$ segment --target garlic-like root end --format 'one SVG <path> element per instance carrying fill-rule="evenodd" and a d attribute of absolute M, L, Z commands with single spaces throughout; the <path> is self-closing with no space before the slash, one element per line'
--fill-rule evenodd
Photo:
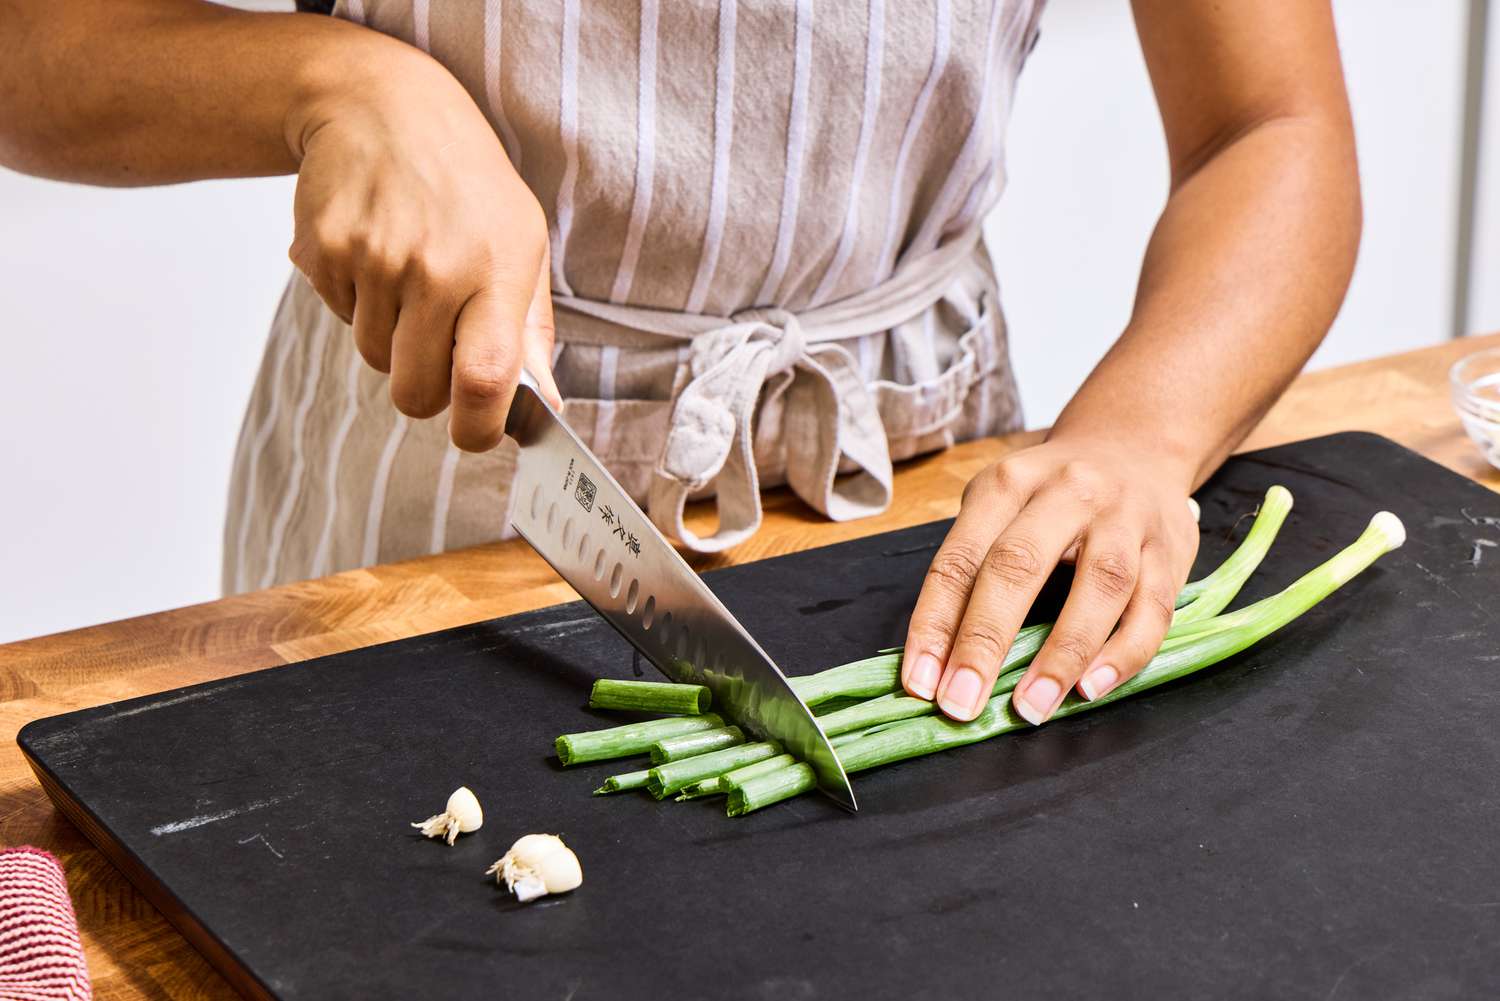
<path fill-rule="evenodd" d="M 482 811 L 476 797 L 467 787 L 461 787 L 449 796 L 444 812 L 430 817 L 425 821 L 410 825 L 419 829 L 424 836 L 444 839 L 450 846 L 454 845 L 459 834 L 478 830 L 482 825 Z"/>
<path fill-rule="evenodd" d="M 484 820 L 481 807 L 474 793 L 465 786 L 457 789 L 450 796 L 447 802 L 445 812 L 454 822 L 460 832 L 469 833 L 480 829 Z"/>
<path fill-rule="evenodd" d="M 575 854 L 555 835 L 527 835 L 516 842 L 507 854 L 491 866 L 485 873 L 495 875 L 498 881 L 503 881 L 520 902 L 527 902 L 541 896 L 571 891 L 582 884 L 581 867 Z"/>

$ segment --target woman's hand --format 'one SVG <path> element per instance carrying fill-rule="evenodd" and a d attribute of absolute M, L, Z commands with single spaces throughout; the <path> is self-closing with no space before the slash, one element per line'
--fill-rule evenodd
<path fill-rule="evenodd" d="M 971 720 L 984 708 L 1006 653 L 1041 587 L 1060 560 L 1077 563 L 1073 585 L 1056 625 L 1011 697 L 1015 711 L 1035 725 L 1045 722 L 1075 685 L 1086 699 L 1098 698 L 1138 672 L 1156 652 L 1169 626 L 1176 596 L 1196 555 L 1198 529 L 1187 501 L 1194 470 L 1147 448 L 1129 448 L 1093 436 L 1057 437 L 1014 453 L 981 471 L 966 487 L 960 513 L 930 567 L 909 627 L 902 673 L 903 688 L 916 698 L 935 699 L 943 713 L 957 720 Z"/>
<path fill-rule="evenodd" d="M 381 68 L 381 84 L 365 79 L 314 104 L 290 129 L 289 141 L 301 158 L 295 202 L 295 237 L 288 255 L 332 310 L 352 326 L 357 349 L 373 368 L 390 374 L 390 396 L 398 411 L 415 418 L 433 418 L 451 405 L 449 431 L 455 446 L 480 452 L 498 445 L 522 364 L 537 378 L 554 405 L 560 402 L 549 371 L 553 336 L 546 221 L 538 202 L 511 165 L 492 128 L 457 81 L 433 61 L 415 50 Z"/>

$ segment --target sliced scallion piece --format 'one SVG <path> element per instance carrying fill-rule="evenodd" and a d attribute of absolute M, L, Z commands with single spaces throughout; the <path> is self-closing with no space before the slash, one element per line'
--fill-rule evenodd
<path fill-rule="evenodd" d="M 594 795 L 603 795 L 646 787 L 649 776 L 649 769 L 635 771 L 616 775 L 608 777 L 602 786 L 594 791 Z"/>
<path fill-rule="evenodd" d="M 714 752 L 676 760 L 653 767 L 649 773 L 647 788 L 655 798 L 660 799 L 680 791 L 690 784 L 723 774 L 743 766 L 782 754 L 782 747 L 774 742 L 758 742 L 738 745 Z"/>
<path fill-rule="evenodd" d="M 737 817 L 809 791 L 816 788 L 816 776 L 811 766 L 804 762 L 798 762 L 765 774 L 753 777 L 737 786 L 728 793 L 726 812 L 729 817 Z"/>
<path fill-rule="evenodd" d="M 638 722 L 601 730 L 561 735 L 556 740 L 556 754 L 565 766 L 646 753 L 655 742 L 666 737 L 724 727 L 724 720 L 717 715 L 710 713 L 693 717 L 678 717 Z"/>
<path fill-rule="evenodd" d="M 696 756 L 745 743 L 746 737 L 738 726 L 728 726 L 665 738 L 650 746 L 650 757 L 653 765 Z"/>
<path fill-rule="evenodd" d="M 719 776 L 719 784 L 722 791 L 727 792 L 748 780 L 756 777 L 796 763 L 796 758 L 790 754 L 783 753 L 773 757 L 734 769 Z"/>
<path fill-rule="evenodd" d="M 682 790 L 682 794 L 677 797 L 679 801 L 726 793 L 740 783 L 756 776 L 767 773 L 796 762 L 796 758 L 790 754 L 783 753 L 774 757 L 752 763 L 688 785 Z"/>
<path fill-rule="evenodd" d="M 605 679 L 597 679 L 592 688 L 589 703 L 590 708 L 626 710 L 693 715 L 705 714 L 712 704 L 711 691 L 706 686 L 665 682 Z"/>

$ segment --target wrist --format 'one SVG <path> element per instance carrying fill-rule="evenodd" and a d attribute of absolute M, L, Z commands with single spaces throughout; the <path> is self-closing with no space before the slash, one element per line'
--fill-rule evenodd
<path fill-rule="evenodd" d="M 298 72 L 283 127 L 284 139 L 294 160 L 300 164 L 312 136 L 325 125 L 353 114 L 373 114 L 378 118 L 398 116 L 398 108 L 433 90 L 459 86 L 446 69 L 421 50 L 362 26 L 347 24 L 351 31 L 340 33 Z"/>
<path fill-rule="evenodd" d="M 1046 443 L 1094 452 L 1103 452 L 1142 463 L 1156 482 L 1176 485 L 1185 493 L 1190 493 L 1207 472 L 1204 468 L 1206 461 L 1201 450 L 1186 442 L 1176 439 L 1167 429 L 1154 425 L 1134 425 L 1122 426 L 1120 422 L 1089 422 L 1076 420 L 1068 421 L 1065 414 L 1046 434 Z"/>

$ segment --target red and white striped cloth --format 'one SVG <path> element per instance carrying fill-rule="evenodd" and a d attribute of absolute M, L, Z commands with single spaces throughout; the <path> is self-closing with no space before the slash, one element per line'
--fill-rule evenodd
<path fill-rule="evenodd" d="M 76 921 L 62 867 L 55 857 L 40 849 L 25 847 L 0 852 L 0 1001 L 86 1001 L 93 997 Z"/>

